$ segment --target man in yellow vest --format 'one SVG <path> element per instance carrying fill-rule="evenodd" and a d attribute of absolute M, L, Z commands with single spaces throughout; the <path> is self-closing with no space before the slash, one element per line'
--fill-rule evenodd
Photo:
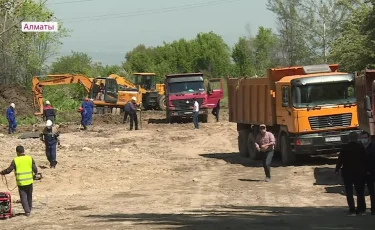
<path fill-rule="evenodd" d="M 18 188 L 21 201 L 26 216 L 30 216 L 30 214 L 32 207 L 32 203 L 33 181 L 33 172 L 37 175 L 37 168 L 35 162 L 31 156 L 25 155 L 23 146 L 17 146 L 16 149 L 17 155 L 11 163 L 11 165 L 6 169 L 0 172 L 1 175 L 6 175 L 15 170 L 16 181 Z"/>

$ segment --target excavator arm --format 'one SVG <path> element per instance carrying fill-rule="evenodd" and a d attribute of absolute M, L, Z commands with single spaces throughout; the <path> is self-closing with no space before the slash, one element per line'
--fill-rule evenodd
<path fill-rule="evenodd" d="M 129 88 L 137 88 L 136 85 L 124 78 L 120 76 L 115 74 L 112 74 L 107 78 L 111 78 L 116 80 L 118 84 L 119 85 Z"/>
<path fill-rule="evenodd" d="M 78 75 L 64 74 L 62 75 L 56 75 L 38 76 L 34 76 L 32 80 L 32 88 L 34 100 L 34 106 L 35 108 L 39 107 L 39 112 L 33 113 L 36 115 L 42 115 L 43 113 L 43 86 L 63 85 L 70 84 L 80 84 L 84 86 L 86 92 L 89 93 L 90 89 L 91 89 L 93 80 L 83 75 Z M 47 80 L 41 81 L 40 80 L 41 77 L 47 77 Z"/>

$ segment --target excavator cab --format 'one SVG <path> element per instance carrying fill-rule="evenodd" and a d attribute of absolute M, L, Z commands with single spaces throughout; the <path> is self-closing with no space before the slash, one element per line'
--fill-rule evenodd
<path fill-rule="evenodd" d="M 160 104 L 161 96 L 159 96 L 159 93 L 160 92 L 156 91 L 156 74 L 154 73 L 134 73 L 134 82 L 140 92 L 142 92 L 142 100 L 144 108 L 147 110 L 160 108 Z"/>
<path fill-rule="evenodd" d="M 118 85 L 116 80 L 115 79 L 99 77 L 94 79 L 93 80 L 93 81 L 91 89 L 89 94 L 91 99 L 92 98 L 96 101 L 102 101 L 106 103 L 117 103 L 118 99 Z"/>
<path fill-rule="evenodd" d="M 147 91 L 155 91 L 156 89 L 156 74 L 154 73 L 134 73 L 135 81 L 134 81 L 136 86 L 141 88 Z"/>

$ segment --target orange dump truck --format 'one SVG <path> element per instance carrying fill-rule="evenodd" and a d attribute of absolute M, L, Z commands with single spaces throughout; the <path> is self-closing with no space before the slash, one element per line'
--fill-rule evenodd
<path fill-rule="evenodd" d="M 273 133 L 276 139 L 275 151 L 280 151 L 283 165 L 289 165 L 294 163 L 298 154 L 311 155 L 317 155 L 337 153 L 341 148 L 343 144 L 348 142 L 348 134 L 352 131 L 359 132 L 362 137 L 363 132 L 358 128 L 357 107 L 354 86 L 354 75 L 337 71 L 339 66 L 335 64 L 329 65 L 316 65 L 269 69 L 266 77 L 245 79 L 231 78 L 227 79 L 228 92 L 229 121 L 237 123 L 239 152 L 244 156 L 249 156 L 255 160 L 261 157 L 255 148 L 255 139 L 259 131 L 259 125 L 263 123 L 267 125 L 267 130 Z"/>
<path fill-rule="evenodd" d="M 356 73 L 355 82 L 355 89 L 358 106 L 357 113 L 358 111 L 358 118 L 360 129 L 364 131 L 370 135 L 375 135 L 375 123 L 374 125 L 375 115 L 375 70 L 366 69 L 362 72 Z"/>

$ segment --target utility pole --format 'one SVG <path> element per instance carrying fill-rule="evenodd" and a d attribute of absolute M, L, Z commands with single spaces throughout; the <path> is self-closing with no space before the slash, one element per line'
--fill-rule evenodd
<path fill-rule="evenodd" d="M 323 17 L 323 49 L 324 63 L 328 62 L 327 61 L 327 55 L 326 40 L 326 27 L 325 20 Z"/>

